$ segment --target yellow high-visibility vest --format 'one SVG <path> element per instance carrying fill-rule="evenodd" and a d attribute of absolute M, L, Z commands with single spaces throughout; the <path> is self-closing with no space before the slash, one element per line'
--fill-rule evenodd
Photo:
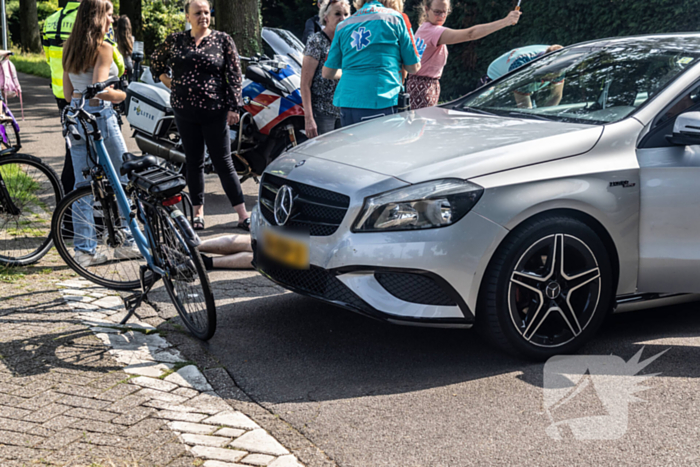
<path fill-rule="evenodd" d="M 44 50 L 46 60 L 50 67 L 51 71 L 52 89 L 55 96 L 62 99 L 64 98 L 63 87 L 63 70 L 62 61 L 64 44 L 72 31 L 80 2 L 68 2 L 64 8 L 60 9 L 46 19 L 42 37 L 42 43 Z M 123 57 L 119 52 L 116 45 L 112 28 L 104 39 L 113 46 L 113 58 L 118 70 L 120 76 L 124 73 L 125 69 Z"/>

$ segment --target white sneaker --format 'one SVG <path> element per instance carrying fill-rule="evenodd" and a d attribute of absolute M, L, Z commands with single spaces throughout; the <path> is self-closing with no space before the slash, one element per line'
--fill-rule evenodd
<path fill-rule="evenodd" d="M 100 252 L 96 252 L 95 254 L 91 254 L 81 251 L 77 251 L 74 258 L 77 263 L 82 267 L 85 268 L 105 263 L 108 261 L 108 257 Z"/>
<path fill-rule="evenodd" d="M 125 246 L 117 247 L 114 251 L 114 259 L 136 259 L 142 257 L 141 253 L 136 245 L 129 246 Z"/>

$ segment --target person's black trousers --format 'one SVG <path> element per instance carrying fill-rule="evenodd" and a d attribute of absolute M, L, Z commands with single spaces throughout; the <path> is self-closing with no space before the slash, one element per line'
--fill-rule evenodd
<path fill-rule="evenodd" d="M 186 174 L 192 204 L 196 206 L 204 204 L 205 185 L 204 180 L 204 169 L 205 143 L 213 164 L 228 198 L 233 206 L 244 203 L 244 198 L 240 182 L 231 157 L 229 128 L 227 122 L 227 110 L 213 111 L 194 109 L 185 111 L 174 109 L 175 120 L 184 148 L 186 156 Z"/>
<path fill-rule="evenodd" d="M 65 194 L 67 194 L 73 190 L 75 180 L 72 161 L 70 150 L 66 146 L 66 151 L 64 165 L 61 174 L 61 182 Z M 56 101 L 59 109 L 59 117 L 63 110 L 69 103 L 64 99 L 56 97 Z"/>

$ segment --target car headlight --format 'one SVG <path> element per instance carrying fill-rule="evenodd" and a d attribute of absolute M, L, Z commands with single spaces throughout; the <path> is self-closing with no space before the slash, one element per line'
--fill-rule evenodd
<path fill-rule="evenodd" d="M 409 186 L 366 198 L 362 210 L 355 223 L 353 231 L 358 232 L 365 232 L 411 230 L 435 228 L 451 225 L 458 221 L 470 211 L 480 198 L 483 193 L 483 188 L 470 182 L 458 179 L 444 179 Z"/>

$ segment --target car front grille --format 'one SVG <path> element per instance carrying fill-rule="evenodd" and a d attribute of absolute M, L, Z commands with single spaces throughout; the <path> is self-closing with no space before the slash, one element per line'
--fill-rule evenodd
<path fill-rule="evenodd" d="M 404 301 L 418 304 L 444 306 L 457 306 L 454 300 L 450 297 L 449 293 L 445 290 L 432 278 L 423 274 L 384 272 L 376 272 L 374 275 L 376 280 L 392 295 Z"/>
<path fill-rule="evenodd" d="M 329 236 L 336 232 L 346 213 L 350 203 L 350 198 L 342 194 L 301 183 L 292 181 L 266 173 L 261 180 L 260 195 L 260 210 L 264 218 L 273 225 L 277 225 L 273 214 L 275 198 L 280 188 L 284 185 L 291 187 L 295 196 L 292 211 L 290 218 L 284 225 L 288 228 L 298 230 L 308 231 L 311 236 Z"/>
<path fill-rule="evenodd" d="M 255 263 L 258 270 L 282 286 L 303 294 L 333 302 L 340 305 L 346 306 L 370 315 L 375 313 L 374 309 L 360 298 L 336 277 L 326 270 L 312 265 L 309 269 L 304 270 L 287 268 L 265 258 L 256 251 L 255 256 Z"/>

